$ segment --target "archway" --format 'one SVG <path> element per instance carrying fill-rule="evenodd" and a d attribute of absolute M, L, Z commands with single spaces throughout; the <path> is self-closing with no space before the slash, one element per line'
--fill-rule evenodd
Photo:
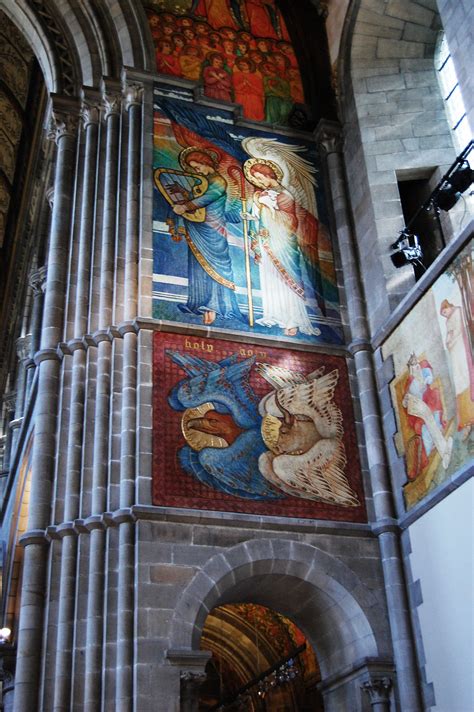
<path fill-rule="evenodd" d="M 321 674 L 321 688 L 326 712 L 343 708 L 349 699 L 355 700 L 353 710 L 364 710 L 364 698 L 360 685 L 380 675 L 386 675 L 392 668 L 387 616 L 383 600 L 371 591 L 350 568 L 322 550 L 310 545 L 288 540 L 264 539 L 248 541 L 212 557 L 186 588 L 177 604 L 171 626 L 172 647 L 168 652 L 168 660 L 180 670 L 181 680 L 203 679 L 203 670 L 207 660 L 199 650 L 206 620 L 209 614 L 215 607 L 235 602 L 258 604 L 275 610 L 293 621 L 317 653 Z M 182 699 L 188 700 L 182 709 L 196 709 L 190 701 L 189 688 L 185 695 L 182 684 Z"/>

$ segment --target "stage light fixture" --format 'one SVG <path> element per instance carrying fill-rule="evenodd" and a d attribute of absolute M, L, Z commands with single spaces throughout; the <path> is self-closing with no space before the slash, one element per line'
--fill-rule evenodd
<path fill-rule="evenodd" d="M 391 245 L 391 248 L 395 251 L 390 257 L 393 264 L 396 268 L 400 268 L 409 264 L 416 265 L 424 270 L 423 259 L 423 253 L 420 245 L 418 236 L 410 232 L 405 228 L 400 234 L 400 235 L 396 242 Z"/>
<path fill-rule="evenodd" d="M 434 191 L 432 198 L 434 203 L 441 209 L 446 212 L 452 208 L 460 198 L 462 193 L 468 189 L 474 180 L 474 170 L 472 170 L 468 161 L 463 159 L 451 174 L 447 175 L 437 190 Z"/>

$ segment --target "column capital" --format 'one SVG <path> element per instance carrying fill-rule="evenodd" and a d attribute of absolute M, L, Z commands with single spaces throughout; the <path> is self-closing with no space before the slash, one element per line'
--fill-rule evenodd
<path fill-rule="evenodd" d="M 123 97 L 122 90 L 122 84 L 116 80 L 104 78 L 101 83 L 101 88 L 102 106 L 105 113 L 105 119 L 112 115 L 120 115 Z"/>
<path fill-rule="evenodd" d="M 61 138 L 65 136 L 72 138 L 76 136 L 79 120 L 80 109 L 79 102 L 75 99 L 54 94 L 51 95 L 52 105 L 49 130 L 48 131 L 48 138 L 52 140 L 57 144 Z"/>
<path fill-rule="evenodd" d="M 361 688 L 368 694 L 370 703 L 372 705 L 377 705 L 389 702 L 390 693 L 392 686 L 392 679 L 387 676 L 377 677 L 375 676 L 370 678 L 361 684 Z"/>
<path fill-rule="evenodd" d="M 81 99 L 82 103 L 80 112 L 84 128 L 85 128 L 89 125 L 98 125 L 100 120 L 101 106 L 101 95 L 98 91 L 87 88 L 83 88 L 81 92 Z"/>
<path fill-rule="evenodd" d="M 144 88 L 142 84 L 135 81 L 130 81 L 124 80 L 123 85 L 124 102 L 127 112 L 131 106 L 137 105 L 141 106 L 143 96 Z"/>
<path fill-rule="evenodd" d="M 46 287 L 47 269 L 45 265 L 37 270 L 31 273 L 29 277 L 29 283 L 33 290 L 34 294 L 40 294 L 44 293 Z"/>
<path fill-rule="evenodd" d="M 342 153 L 344 140 L 342 127 L 338 122 L 321 119 L 315 130 L 314 135 L 319 149 L 322 155 L 327 155 L 331 153 Z"/>
<path fill-rule="evenodd" d="M 20 361 L 24 361 L 30 357 L 32 338 L 31 333 L 22 337 L 19 337 L 16 341 L 16 347 L 17 355 Z"/>

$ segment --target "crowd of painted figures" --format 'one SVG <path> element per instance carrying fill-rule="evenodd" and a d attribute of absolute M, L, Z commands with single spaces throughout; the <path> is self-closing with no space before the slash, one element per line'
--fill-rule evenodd
<path fill-rule="evenodd" d="M 249 119 L 281 125 L 287 124 L 289 115 L 294 105 L 304 103 L 304 96 L 298 64 L 284 24 L 275 28 L 271 26 L 262 28 L 269 37 L 257 37 L 246 31 L 230 26 L 225 26 L 215 29 L 206 19 L 188 16 L 177 16 L 170 13 L 150 12 L 149 20 L 156 48 L 157 69 L 159 73 L 183 78 L 200 83 L 207 97 L 243 105 L 243 116 Z"/>

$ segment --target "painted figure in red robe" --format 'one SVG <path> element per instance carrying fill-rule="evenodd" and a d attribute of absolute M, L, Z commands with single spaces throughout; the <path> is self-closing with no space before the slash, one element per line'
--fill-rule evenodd
<path fill-rule="evenodd" d="M 167 40 L 159 42 L 156 53 L 157 71 L 160 73 L 176 76 L 181 76 L 181 69 L 179 63 L 178 57 L 173 55 L 173 46 L 171 42 Z"/>
<path fill-rule="evenodd" d="M 243 108 L 243 113 L 245 117 L 256 121 L 263 121 L 265 117 L 263 78 L 260 73 L 255 71 L 255 65 L 249 60 L 245 58 L 241 58 L 236 60 L 236 68 L 233 74 L 234 98 L 235 102 L 241 104 Z"/>
<path fill-rule="evenodd" d="M 204 68 L 203 73 L 204 92 L 208 97 L 228 101 L 232 101 L 232 79 L 230 74 L 224 67 L 224 59 L 220 54 L 214 53 L 209 56 L 210 64 Z"/>

